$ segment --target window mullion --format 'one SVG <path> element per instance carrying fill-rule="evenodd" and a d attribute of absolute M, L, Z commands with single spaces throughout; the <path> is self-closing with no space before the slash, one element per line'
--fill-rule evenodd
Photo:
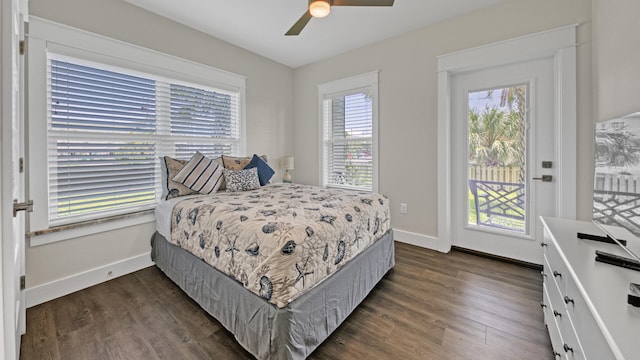
<path fill-rule="evenodd" d="M 161 156 L 164 154 L 173 154 L 175 149 L 172 142 L 168 140 L 171 130 L 169 84 L 163 81 L 156 81 L 156 136 L 157 146 L 156 151 L 158 152 L 157 157 Z"/>

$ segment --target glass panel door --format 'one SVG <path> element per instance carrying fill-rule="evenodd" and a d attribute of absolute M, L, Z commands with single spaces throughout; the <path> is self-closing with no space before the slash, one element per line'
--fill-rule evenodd
<path fill-rule="evenodd" d="M 557 202 L 556 153 L 556 129 L 554 101 L 555 87 L 554 80 L 554 59 L 550 57 L 455 74 L 452 78 L 451 171 L 452 245 L 538 264 L 543 262 L 539 246 L 535 240 L 540 239 L 543 233 L 542 225 L 538 220 L 539 216 L 553 216 L 556 212 Z"/>
<path fill-rule="evenodd" d="M 488 229 L 503 230 L 524 234 L 528 233 L 527 219 L 526 164 L 527 85 L 523 85 L 468 92 L 467 146 L 468 222 L 468 226 Z"/>

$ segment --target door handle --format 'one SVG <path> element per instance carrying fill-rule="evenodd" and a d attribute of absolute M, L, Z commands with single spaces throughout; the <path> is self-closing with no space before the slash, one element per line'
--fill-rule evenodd
<path fill-rule="evenodd" d="M 14 199 L 13 206 L 13 217 L 17 217 L 17 212 L 20 211 L 32 212 L 33 210 L 33 201 L 31 200 L 26 202 L 20 203 L 18 203 L 17 199 Z"/>
<path fill-rule="evenodd" d="M 540 177 L 535 177 L 531 179 L 536 180 L 541 180 L 543 182 L 552 182 L 553 178 L 552 175 L 543 175 Z"/>

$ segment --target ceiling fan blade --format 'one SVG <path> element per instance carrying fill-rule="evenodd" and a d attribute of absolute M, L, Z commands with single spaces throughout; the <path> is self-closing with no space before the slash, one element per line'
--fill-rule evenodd
<path fill-rule="evenodd" d="M 287 36 L 292 36 L 299 35 L 300 33 L 304 28 L 312 17 L 312 16 L 308 10 L 285 34 Z"/>
<path fill-rule="evenodd" d="M 393 6 L 395 0 L 333 0 L 332 6 Z"/>

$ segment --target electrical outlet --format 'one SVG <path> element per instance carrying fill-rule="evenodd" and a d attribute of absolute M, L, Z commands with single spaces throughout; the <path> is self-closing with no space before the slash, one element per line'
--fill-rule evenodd
<path fill-rule="evenodd" d="M 401 203 L 400 206 L 400 212 L 403 214 L 407 214 L 408 210 L 408 208 L 407 203 Z"/>

